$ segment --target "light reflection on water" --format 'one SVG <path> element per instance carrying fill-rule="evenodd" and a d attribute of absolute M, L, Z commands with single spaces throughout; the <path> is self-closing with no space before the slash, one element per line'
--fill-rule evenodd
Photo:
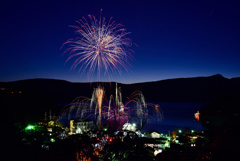
<path fill-rule="evenodd" d="M 91 161 L 91 156 L 87 153 L 81 150 L 76 150 L 75 157 L 76 155 L 76 161 Z"/>
<path fill-rule="evenodd" d="M 86 148 L 80 147 L 82 148 L 76 148 L 75 153 L 75 157 L 74 157 L 75 159 L 71 161 L 86 161 L 97 160 L 101 160 L 100 157 L 100 151 L 104 150 L 103 149 L 103 147 L 91 148 L 90 149 L 88 145 Z M 82 144 L 81 146 L 83 146 Z"/>

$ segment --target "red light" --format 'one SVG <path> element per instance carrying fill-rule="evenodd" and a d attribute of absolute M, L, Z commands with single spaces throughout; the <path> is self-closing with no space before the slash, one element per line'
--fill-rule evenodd
<path fill-rule="evenodd" d="M 109 142 L 112 142 L 112 138 L 111 139 L 110 137 Z"/>

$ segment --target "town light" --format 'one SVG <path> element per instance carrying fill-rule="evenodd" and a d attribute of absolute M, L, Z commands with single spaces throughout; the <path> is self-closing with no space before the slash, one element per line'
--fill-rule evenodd
<path fill-rule="evenodd" d="M 35 126 L 31 125 L 29 125 L 25 128 L 26 132 L 28 130 L 35 130 Z"/>
<path fill-rule="evenodd" d="M 158 149 L 154 151 L 154 155 L 156 156 L 157 154 L 162 153 L 162 149 Z"/>
<path fill-rule="evenodd" d="M 50 139 L 51 142 L 55 142 L 55 139 L 53 138 Z"/>

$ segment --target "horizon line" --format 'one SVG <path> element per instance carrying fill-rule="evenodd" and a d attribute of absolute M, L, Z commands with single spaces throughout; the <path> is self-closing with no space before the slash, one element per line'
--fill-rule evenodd
<path fill-rule="evenodd" d="M 187 77 L 183 77 L 169 78 L 157 80 L 148 81 L 138 82 L 128 83 L 124 83 L 116 81 L 92 81 L 94 82 L 88 81 L 79 81 L 79 82 L 67 80 L 66 79 L 50 78 L 31 78 L 23 79 L 8 81 L 0 81 L 2 83 L 19 82 L 17 81 L 31 80 L 42 79 L 57 80 L 64 81 L 72 83 L 113 83 L 130 84 L 135 84 L 142 83 L 155 82 L 167 80 L 179 79 L 196 78 L 211 77 L 215 76 L 219 76 L 224 78 L 227 79 L 240 78 L 240 76 L 238 77 L 233 77 L 229 78 L 225 77 L 221 74 L 212 74 L 214 75 L 204 76 L 199 76 Z"/>

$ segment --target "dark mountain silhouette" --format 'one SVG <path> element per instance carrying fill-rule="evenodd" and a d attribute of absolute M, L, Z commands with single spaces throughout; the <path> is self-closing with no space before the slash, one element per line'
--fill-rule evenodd
<path fill-rule="evenodd" d="M 217 99 L 221 97 L 232 95 L 240 95 L 240 78 L 236 78 L 228 79 L 219 74 L 211 76 L 207 77 L 181 78 L 162 80 L 161 81 L 149 82 L 130 84 L 124 84 L 118 83 L 118 87 L 121 87 L 123 98 L 128 96 L 136 90 L 141 90 L 148 101 L 212 101 Z M 91 97 L 93 89 L 100 85 L 103 86 L 106 92 L 106 95 L 115 94 L 115 82 L 109 83 L 73 83 L 66 81 L 62 80 L 50 79 L 29 79 L 25 80 L 10 82 L 0 82 L 0 88 L 9 88 L 15 90 L 22 91 L 22 93 L 33 95 L 41 98 L 46 98 L 50 100 L 55 103 L 70 103 L 75 97 L 82 96 Z"/>
<path fill-rule="evenodd" d="M 154 100 L 159 101 L 157 100 L 164 101 L 212 101 L 217 99 L 221 97 L 225 97 L 229 95 L 237 95 L 239 94 L 240 84 L 240 80 L 239 78 L 229 79 L 222 77 L 224 76 L 218 75 L 212 75 L 214 76 L 206 77 L 184 78 L 166 80 L 154 82 L 145 83 L 141 84 L 142 90 L 147 99 Z M 147 97 L 150 96 L 149 98 Z"/>
<path fill-rule="evenodd" d="M 75 97 L 82 96 L 91 97 L 94 88 L 95 88 L 99 85 L 103 86 L 106 92 L 106 96 L 109 98 L 111 94 L 115 95 L 115 82 L 109 83 L 74 83 L 62 80 L 48 79 L 30 79 L 11 82 L 0 82 L 0 94 L 2 99 L 0 103 L 4 106 L 15 110 L 19 112 L 38 112 L 39 109 L 46 110 L 63 107 L 65 105 L 70 103 Z M 236 78 L 228 79 L 219 74 L 207 77 L 182 78 L 162 80 L 160 81 L 129 84 L 124 84 L 118 83 L 118 87 L 121 87 L 123 99 L 124 102 L 134 91 L 139 90 L 144 94 L 147 102 L 174 101 L 215 101 L 215 100 L 227 97 L 240 95 L 240 78 Z M 61 109 L 56 109 L 54 110 L 58 111 Z"/>

